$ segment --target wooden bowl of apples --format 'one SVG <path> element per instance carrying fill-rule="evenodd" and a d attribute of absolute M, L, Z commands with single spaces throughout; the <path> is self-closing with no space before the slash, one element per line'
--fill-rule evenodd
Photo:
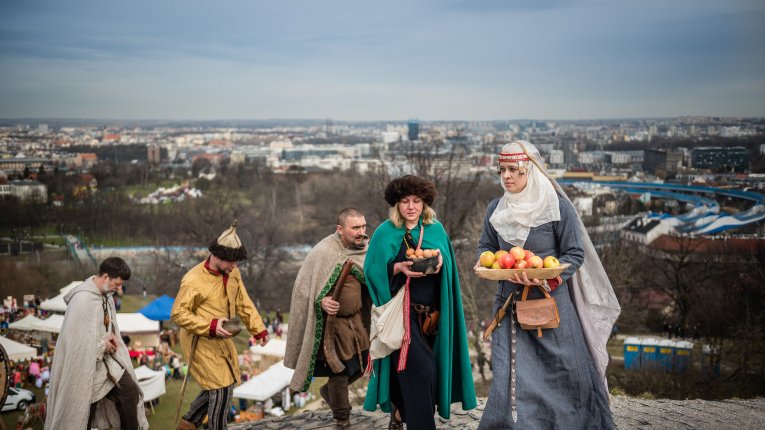
<path fill-rule="evenodd" d="M 413 272 L 420 272 L 426 275 L 435 273 L 438 265 L 439 257 L 439 249 L 413 249 L 411 248 L 407 250 L 407 259 L 413 262 L 409 269 Z"/>
<path fill-rule="evenodd" d="M 525 273 L 529 279 L 551 279 L 557 277 L 571 265 L 567 263 L 561 264 L 555 256 L 547 256 L 543 258 L 528 250 L 516 246 L 508 250 L 499 250 L 495 252 L 485 251 L 479 256 L 479 263 L 482 267 L 475 268 L 475 273 L 482 278 L 492 280 L 509 280 L 516 275 L 520 276 Z"/>
<path fill-rule="evenodd" d="M 551 279 L 558 276 L 570 266 L 568 262 L 554 268 L 535 268 L 513 269 L 493 269 L 482 267 L 475 269 L 476 275 L 484 279 L 501 281 L 504 280 L 508 280 L 516 274 L 520 276 L 524 272 L 529 279 Z"/>

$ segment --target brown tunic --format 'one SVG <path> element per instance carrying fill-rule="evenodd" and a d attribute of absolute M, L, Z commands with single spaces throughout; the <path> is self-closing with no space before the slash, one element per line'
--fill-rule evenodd
<path fill-rule="evenodd" d="M 340 308 L 335 319 L 335 336 L 334 338 L 337 354 L 340 360 L 348 360 L 369 349 L 370 345 L 368 330 L 364 327 L 362 316 L 362 288 L 367 288 L 352 276 L 348 276 L 339 298 Z M 324 360 L 323 348 L 320 348 L 317 358 Z M 334 288 L 328 294 L 330 297 Z"/>

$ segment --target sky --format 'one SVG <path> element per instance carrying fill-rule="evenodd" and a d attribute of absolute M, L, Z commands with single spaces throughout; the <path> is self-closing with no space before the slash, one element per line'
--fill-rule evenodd
<path fill-rule="evenodd" d="M 388 0 L 384 1 L 286 0 L 142 0 L 120 1 L 88 0 L 5 0 L 0 3 L 0 118 L 185 119 L 331 119 L 344 121 L 421 119 L 426 120 L 596 119 L 701 115 L 724 116 L 765 116 L 765 0 Z"/>

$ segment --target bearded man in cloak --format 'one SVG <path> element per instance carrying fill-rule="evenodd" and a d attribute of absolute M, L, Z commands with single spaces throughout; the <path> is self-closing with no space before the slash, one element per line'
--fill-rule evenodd
<path fill-rule="evenodd" d="M 335 430 L 346 430 L 350 428 L 350 414 L 352 409 L 349 399 L 349 386 L 362 376 L 370 345 L 369 332 L 371 302 L 363 272 L 364 259 L 367 251 L 366 220 L 362 212 L 354 208 L 345 208 L 338 213 L 336 231 L 323 239 L 309 252 L 299 271 L 292 291 L 289 328 L 284 365 L 295 370 L 290 386 L 291 390 L 299 392 L 307 391 L 314 376 L 328 376 L 328 382 L 320 388 L 320 394 L 330 407 L 336 422 Z M 336 372 L 330 363 L 332 356 L 342 364 Z M 341 273 L 349 260 L 352 264 L 344 279 Z"/>
<path fill-rule="evenodd" d="M 123 282 L 131 278 L 131 270 L 125 261 L 117 257 L 109 257 L 100 264 L 98 274 L 89 278 L 64 296 L 67 309 L 56 347 L 52 367 L 45 430 L 62 429 L 102 429 L 143 430 L 149 428 L 144 409 L 143 395 L 138 383 L 128 351 L 117 325 L 113 294 L 121 293 Z"/>

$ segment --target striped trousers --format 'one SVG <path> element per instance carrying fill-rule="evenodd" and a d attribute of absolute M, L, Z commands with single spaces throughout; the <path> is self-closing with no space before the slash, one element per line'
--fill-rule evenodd
<path fill-rule="evenodd" d="M 208 428 L 211 430 L 223 430 L 227 428 L 227 416 L 230 406 L 230 400 L 234 385 L 212 390 L 202 390 L 191 404 L 188 412 L 183 417 L 183 419 L 192 423 L 198 428 L 200 428 L 206 414 L 208 417 Z"/>

